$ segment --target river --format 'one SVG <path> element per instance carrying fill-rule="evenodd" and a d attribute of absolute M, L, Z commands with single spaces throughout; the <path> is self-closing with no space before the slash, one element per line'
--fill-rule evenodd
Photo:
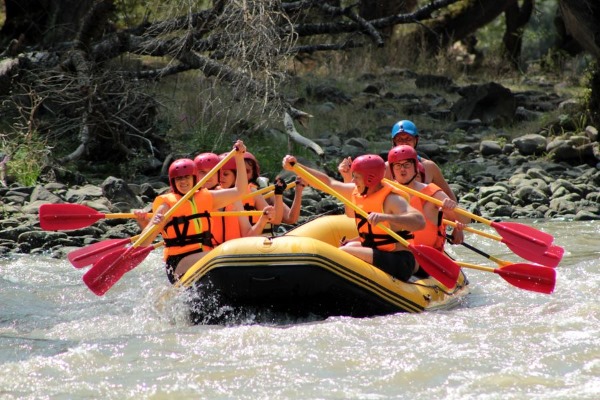
<path fill-rule="evenodd" d="M 600 222 L 531 222 L 535 227 L 555 235 L 555 243 L 567 249 L 559 267 L 555 293 L 548 295 L 518 289 L 494 273 L 467 269 L 472 293 L 454 310 L 359 319 L 337 317 L 322 321 L 282 325 L 193 326 L 186 322 L 184 308 L 176 300 L 166 307 L 159 301 L 169 286 L 160 265 L 160 251 L 154 251 L 140 266 L 123 277 L 103 298 L 93 295 L 81 281 L 83 271 L 73 268 L 68 261 L 44 256 L 24 256 L 0 261 L 0 399 L 399 399 L 600 399 L 600 304 L 597 291 L 600 287 Z M 499 243 L 467 233 L 469 243 L 503 259 L 524 262 Z M 493 266 L 491 262 L 459 245 L 451 248 L 461 261 Z M 496 233 L 483 225 L 476 228 Z"/>

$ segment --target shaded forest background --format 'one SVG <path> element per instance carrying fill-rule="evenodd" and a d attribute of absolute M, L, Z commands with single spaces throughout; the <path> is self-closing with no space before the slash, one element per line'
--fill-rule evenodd
<path fill-rule="evenodd" d="M 316 81 L 351 88 L 363 74 L 380 74 L 390 68 L 406 68 L 418 72 L 449 76 L 458 81 L 491 80 L 517 82 L 524 76 L 541 75 L 581 88 L 579 118 L 596 125 L 600 122 L 600 81 L 597 61 L 600 56 L 600 5 L 590 0 L 527 0 L 341 1 L 217 0 L 213 1 L 67 0 L 4 0 L 0 7 L 0 172 L 5 185 L 9 176 L 25 184 L 32 184 L 47 171 L 69 170 L 100 177 L 111 175 L 127 178 L 160 173 L 174 156 L 226 151 L 237 136 L 249 142 L 250 149 L 274 169 L 289 146 L 287 136 L 299 131 L 308 138 L 317 137 L 324 131 L 346 131 L 353 129 L 367 137 L 373 134 L 372 118 L 351 111 L 341 112 L 331 121 L 319 121 L 305 98 Z M 280 140 L 264 133 L 280 132 Z"/>

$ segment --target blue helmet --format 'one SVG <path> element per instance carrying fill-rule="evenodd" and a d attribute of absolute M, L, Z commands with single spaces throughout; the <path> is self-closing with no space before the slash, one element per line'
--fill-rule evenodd
<path fill-rule="evenodd" d="M 391 133 L 392 140 L 397 134 L 402 133 L 406 133 L 412 136 L 418 137 L 418 130 L 416 126 L 412 121 L 408 120 L 401 120 L 395 124 L 392 128 Z"/>

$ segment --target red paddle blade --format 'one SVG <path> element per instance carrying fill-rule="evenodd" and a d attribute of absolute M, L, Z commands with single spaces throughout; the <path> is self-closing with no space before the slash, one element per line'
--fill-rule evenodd
<path fill-rule="evenodd" d="M 154 248 L 153 246 L 135 248 L 131 247 L 115 251 L 106 255 L 102 258 L 83 276 L 83 280 L 90 290 L 99 296 L 103 295 L 127 272 L 138 266 Z"/>
<path fill-rule="evenodd" d="M 75 268 L 82 268 L 86 266 L 91 265 L 106 255 L 114 251 L 131 243 L 131 239 L 127 238 L 128 239 L 111 239 L 95 243 L 85 247 L 73 251 L 68 254 L 67 258 Z"/>
<path fill-rule="evenodd" d="M 502 242 L 508 245 L 509 243 L 512 245 L 532 248 L 532 251 L 540 251 L 544 252 L 551 246 L 554 239 L 552 235 L 543 232 L 524 224 L 512 222 L 492 222 L 491 225 L 503 238 Z"/>
<path fill-rule="evenodd" d="M 564 251 L 565 250 L 561 247 L 553 245 L 549 247 L 545 250 L 537 248 L 533 248 L 530 246 L 523 246 L 523 244 L 515 245 L 511 243 L 504 242 L 511 251 L 517 255 L 525 259 L 548 267 L 555 268 L 561 262 Z"/>
<path fill-rule="evenodd" d="M 494 272 L 498 274 L 505 280 L 513 285 L 522 289 L 528 290 L 541 293 L 550 294 L 554 291 L 556 280 L 556 270 L 552 268 L 541 266 L 536 266 L 528 264 L 512 264 L 501 268 L 495 269 Z"/>
<path fill-rule="evenodd" d="M 41 228 L 45 230 L 70 230 L 82 228 L 88 226 L 101 219 L 106 215 L 101 213 L 89 207 L 77 204 L 42 204 L 39 209 L 39 218 Z"/>
<path fill-rule="evenodd" d="M 418 264 L 430 275 L 448 288 L 451 288 L 455 286 L 460 274 L 460 267 L 453 261 L 442 253 L 429 246 L 421 245 L 414 245 L 410 244 L 409 248 L 413 253 Z"/>

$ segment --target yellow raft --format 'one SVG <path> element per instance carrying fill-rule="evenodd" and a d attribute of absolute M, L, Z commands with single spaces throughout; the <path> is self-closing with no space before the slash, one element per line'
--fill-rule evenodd
<path fill-rule="evenodd" d="M 302 319 L 322 319 L 333 316 L 367 317 L 402 312 L 419 312 L 430 310 L 449 309 L 458 305 L 461 298 L 468 293 L 468 281 L 462 271 L 456 287 L 449 289 L 433 278 L 421 279 L 412 278 L 410 282 L 402 282 L 373 266 L 336 248 L 342 238 L 350 239 L 356 237 L 357 233 L 354 221 L 343 215 L 320 217 L 294 229 L 282 236 L 273 238 L 257 237 L 242 238 L 229 241 L 217 247 L 191 268 L 182 279 L 182 284 L 192 292 L 190 303 L 194 323 L 224 323 L 250 315 L 273 321 L 282 317 L 287 321 Z"/>

